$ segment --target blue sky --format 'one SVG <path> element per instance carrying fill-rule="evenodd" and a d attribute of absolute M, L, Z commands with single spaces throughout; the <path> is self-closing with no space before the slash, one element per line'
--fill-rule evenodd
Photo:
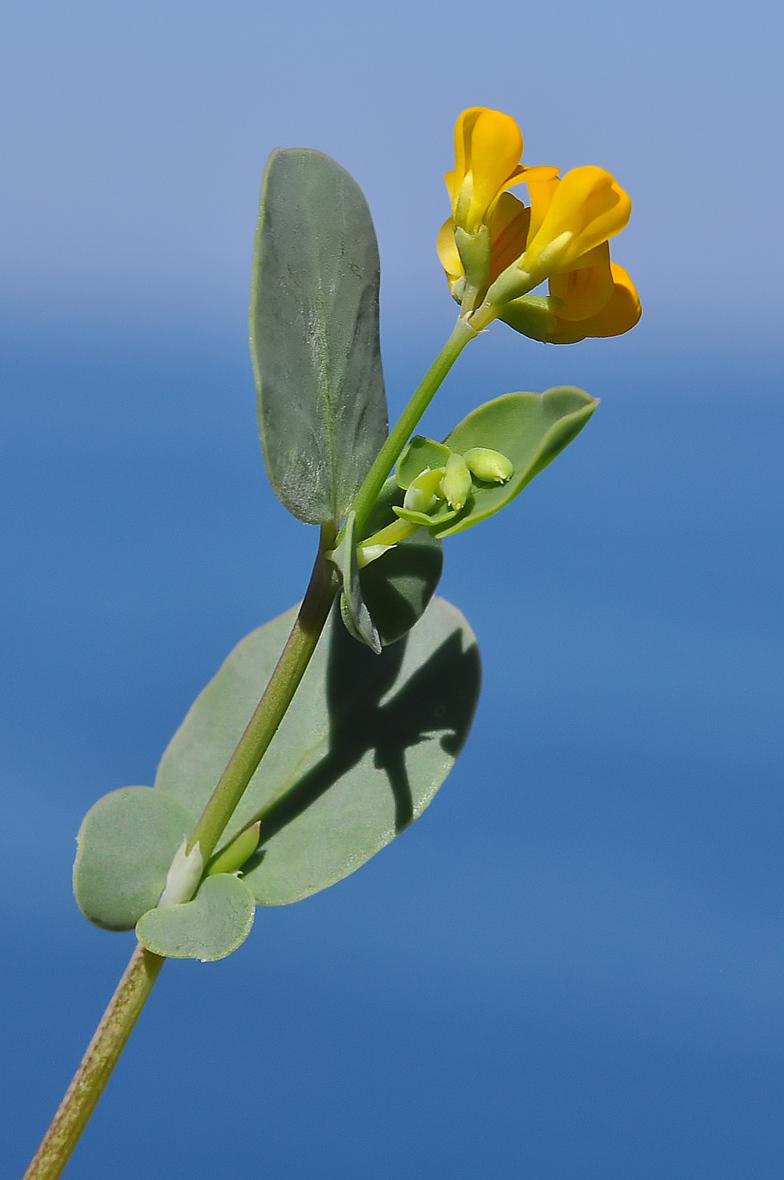
<path fill-rule="evenodd" d="M 505 513 L 449 544 L 441 592 L 467 613 L 484 651 L 484 694 L 469 745 L 431 809 L 409 832 L 355 876 L 307 903 L 260 914 L 250 941 L 223 965 L 170 964 L 68 1174 L 75 1180 L 135 1175 L 140 1151 L 165 1175 L 268 1173 L 281 1177 L 543 1180 L 774 1180 L 782 1169 L 782 579 L 781 10 L 774 3 L 534 5 L 353 4 L 7 3 L 0 14 L 2 353 L 2 490 L 7 577 L 0 584 L 4 943 L 13 950 L 0 970 L 10 1137 L 0 1176 L 21 1174 L 131 950 L 128 939 L 89 928 L 68 892 L 74 836 L 86 807 L 110 788 L 147 781 L 192 699 L 241 636 L 300 597 L 315 543 L 266 488 L 256 430 L 246 324 L 250 253 L 263 160 L 274 145 L 320 147 L 350 168 L 369 198 L 382 246 L 384 363 L 394 412 L 447 334 L 455 311 L 434 253 L 455 116 L 468 104 L 501 108 L 521 122 L 529 163 L 604 165 L 633 196 L 632 220 L 612 250 L 640 287 L 645 317 L 629 337 L 557 349 L 532 344 L 498 324 L 470 349 L 429 414 L 428 431 L 442 435 L 475 404 L 504 391 L 574 382 L 603 399 L 588 429 Z"/>
<path fill-rule="evenodd" d="M 709 12 L 695 3 L 523 5 L 502 0 L 486 10 L 467 3 L 419 4 L 409 0 L 381 9 L 358 3 L 265 5 L 258 3 L 77 3 L 6 5 L 0 18 L 5 176 L 2 213 L 11 231 L 3 248 L 4 272 L 26 301 L 50 295 L 148 302 L 157 290 L 161 301 L 246 298 L 248 253 L 261 165 L 272 146 L 315 145 L 341 160 L 365 187 L 378 225 L 392 314 L 429 314 L 439 279 L 432 252 L 433 225 L 445 216 L 443 173 L 451 164 L 451 131 L 457 111 L 478 102 L 512 112 L 523 127 L 527 160 L 566 168 L 595 162 L 611 170 L 634 196 L 635 213 L 619 249 L 646 295 L 680 316 L 723 316 L 769 328 L 781 311 L 779 222 L 781 81 L 778 66 L 783 17 L 774 2 L 716 3 Z"/>

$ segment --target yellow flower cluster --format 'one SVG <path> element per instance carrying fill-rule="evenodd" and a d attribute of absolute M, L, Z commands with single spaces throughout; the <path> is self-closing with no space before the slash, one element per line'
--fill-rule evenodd
<path fill-rule="evenodd" d="M 619 335 L 631 329 L 641 317 L 639 297 L 626 271 L 610 261 L 609 239 L 624 229 L 631 211 L 631 200 L 609 173 L 595 166 L 577 167 L 561 177 L 555 167 L 524 167 L 520 162 L 524 142 L 515 120 L 503 113 L 476 106 L 461 113 L 455 129 L 456 167 L 445 177 L 453 212 L 438 234 L 438 252 L 453 294 L 477 329 L 498 317 L 529 337 L 554 343 L 571 343 L 590 337 Z M 525 205 L 507 190 L 523 181 L 528 187 L 530 206 Z M 549 283 L 549 296 L 530 295 L 531 291 L 546 279 Z"/>

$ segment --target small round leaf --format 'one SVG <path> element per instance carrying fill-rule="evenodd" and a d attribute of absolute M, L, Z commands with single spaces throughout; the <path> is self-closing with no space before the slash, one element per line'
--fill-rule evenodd
<path fill-rule="evenodd" d="M 192 901 L 163 908 L 151 909 L 141 917 L 136 928 L 138 938 L 149 951 L 168 958 L 197 959 L 203 962 L 214 961 L 227 957 L 245 941 L 253 924 L 255 905 L 253 894 L 241 879 L 231 874 L 217 874 L 206 877 Z"/>
<path fill-rule="evenodd" d="M 155 905 L 165 885 L 167 872 L 178 847 L 194 828 L 194 820 L 180 801 L 146 786 L 132 786 L 113 791 L 100 799 L 86 814 L 77 837 L 78 850 L 73 873 L 74 892 L 80 911 L 93 923 L 107 930 L 122 931 L 133 929 L 141 915 Z"/>

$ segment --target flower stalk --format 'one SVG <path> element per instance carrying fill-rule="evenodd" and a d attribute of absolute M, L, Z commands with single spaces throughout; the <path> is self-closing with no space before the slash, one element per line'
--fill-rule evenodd
<path fill-rule="evenodd" d="M 58 1180 L 90 1118 L 166 960 L 138 944 L 54 1118 L 22 1180 Z"/>

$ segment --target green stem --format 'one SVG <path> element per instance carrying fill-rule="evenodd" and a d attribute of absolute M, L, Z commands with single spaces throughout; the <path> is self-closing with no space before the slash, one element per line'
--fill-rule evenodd
<path fill-rule="evenodd" d="M 264 693 L 238 745 L 199 820 L 190 841 L 190 848 L 199 841 L 205 864 L 210 857 L 282 719 L 303 676 L 325 624 L 338 587 L 336 571 L 323 554 L 334 545 L 336 527 L 324 526 L 321 531 L 321 543 L 307 591 L 290 635 Z M 29 1167 L 23 1180 L 58 1180 L 97 1103 L 142 1010 L 165 960 L 138 945 L 47 1133 Z"/>
<path fill-rule="evenodd" d="M 383 485 L 399 456 L 444 378 L 467 343 L 478 335 L 467 319 L 461 316 L 457 321 L 448 340 L 425 375 L 379 453 L 352 505 L 356 514 L 356 528 L 358 537 Z"/>
<path fill-rule="evenodd" d="M 305 597 L 286 644 L 259 703 L 207 804 L 189 840 L 188 851 L 198 843 L 205 864 L 209 860 L 284 716 L 302 679 L 327 620 L 339 583 L 335 568 L 323 555 L 334 547 L 336 528 L 331 525 L 322 527 L 320 547 Z"/>
<path fill-rule="evenodd" d="M 49 1128 L 24 1176 L 24 1180 L 57 1180 L 65 1167 L 97 1103 L 127 1041 L 165 961 L 138 944 Z"/>

